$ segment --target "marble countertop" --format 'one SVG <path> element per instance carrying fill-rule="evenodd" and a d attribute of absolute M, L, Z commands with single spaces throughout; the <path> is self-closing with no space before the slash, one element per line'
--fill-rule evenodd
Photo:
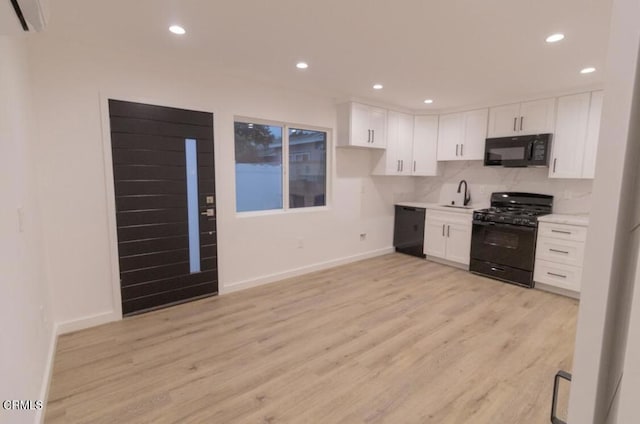
<path fill-rule="evenodd" d="M 555 214 L 545 215 L 538 218 L 538 222 L 543 222 L 559 224 L 572 225 L 579 226 L 588 227 L 589 223 L 589 216 L 586 214 Z"/>
<path fill-rule="evenodd" d="M 441 204 L 434 203 L 416 202 L 399 202 L 395 205 L 402 206 L 412 207 L 443 211 L 448 212 L 468 214 L 471 215 L 475 209 L 481 208 L 474 206 L 470 206 L 468 209 L 455 207 L 448 207 Z"/>

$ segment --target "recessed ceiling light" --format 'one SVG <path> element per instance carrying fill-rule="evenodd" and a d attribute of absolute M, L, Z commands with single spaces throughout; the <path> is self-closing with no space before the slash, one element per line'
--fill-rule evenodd
<path fill-rule="evenodd" d="M 579 72 L 582 74 L 587 74 L 592 73 L 596 71 L 596 68 L 592 67 L 586 67 Z"/>
<path fill-rule="evenodd" d="M 424 100 L 424 103 L 427 104 L 432 104 L 433 102 L 433 100 L 431 99 L 428 99 Z"/>
<path fill-rule="evenodd" d="M 175 34 L 180 35 L 184 35 L 186 32 L 186 30 L 182 27 L 178 25 L 173 25 L 169 27 L 169 31 Z"/>
<path fill-rule="evenodd" d="M 547 37 L 545 41 L 548 43 L 554 43 L 563 40 L 565 37 L 565 35 L 561 33 L 556 33 Z"/>
<path fill-rule="evenodd" d="M 307 69 L 309 65 L 305 62 L 298 62 L 296 65 L 297 68 L 300 69 Z"/>
<path fill-rule="evenodd" d="M 374 84 L 373 87 L 373 89 L 377 90 L 381 90 L 383 87 L 383 85 L 381 84 Z"/>

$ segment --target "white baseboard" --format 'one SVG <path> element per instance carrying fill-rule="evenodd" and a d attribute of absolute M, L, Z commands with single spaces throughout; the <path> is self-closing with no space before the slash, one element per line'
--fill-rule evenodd
<path fill-rule="evenodd" d="M 226 284 L 220 288 L 220 294 L 226 294 L 286 279 L 325 269 L 366 259 L 393 253 L 396 250 L 392 247 L 389 247 L 343 258 L 317 263 L 283 272 L 267 275 L 252 279 Z"/>
<path fill-rule="evenodd" d="M 568 297 L 580 300 L 580 293 L 578 292 L 553 286 L 538 282 L 535 282 L 535 289 L 541 290 Z"/>
<path fill-rule="evenodd" d="M 78 319 L 57 323 L 58 335 L 64 334 L 84 329 L 111 322 L 120 320 L 123 318 L 114 311 L 110 311 L 85 317 Z"/>
<path fill-rule="evenodd" d="M 37 411 L 35 422 L 38 423 L 43 423 L 44 421 L 50 385 L 52 377 L 54 360 L 55 360 L 55 354 L 57 345 L 58 333 L 58 325 L 54 323 L 52 329 L 43 377 L 42 383 L 41 384 L 40 395 L 38 399 L 43 401 L 43 408 Z"/>

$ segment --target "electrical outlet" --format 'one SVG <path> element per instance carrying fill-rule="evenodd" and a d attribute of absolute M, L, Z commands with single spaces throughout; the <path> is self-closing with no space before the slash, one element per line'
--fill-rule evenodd
<path fill-rule="evenodd" d="M 361 233 L 360 236 L 360 241 L 365 241 L 367 236 L 367 233 Z"/>

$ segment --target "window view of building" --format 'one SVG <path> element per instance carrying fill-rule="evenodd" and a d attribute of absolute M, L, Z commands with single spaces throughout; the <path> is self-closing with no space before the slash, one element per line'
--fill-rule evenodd
<path fill-rule="evenodd" d="M 326 132 L 321 131 L 245 122 L 235 122 L 236 197 L 236 212 L 257 211 L 322 206 L 326 205 L 327 136 Z M 282 184 L 285 180 L 284 169 L 288 169 L 287 185 Z M 282 148 L 289 153 L 285 158 Z"/>
<path fill-rule="evenodd" d="M 326 205 L 325 195 L 326 191 L 326 132 L 291 128 L 289 132 L 289 207 L 294 208 Z"/>

